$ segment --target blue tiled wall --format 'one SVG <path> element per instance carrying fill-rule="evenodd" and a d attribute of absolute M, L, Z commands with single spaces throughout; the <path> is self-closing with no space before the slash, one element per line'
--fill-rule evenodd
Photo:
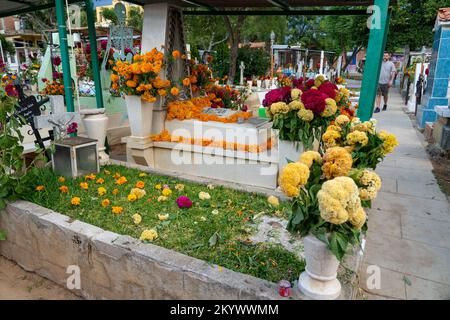
<path fill-rule="evenodd" d="M 433 108 L 438 105 L 448 105 L 447 91 L 450 75 L 450 26 L 444 26 L 440 25 L 435 32 L 432 53 L 432 60 L 430 66 L 430 71 L 428 79 L 428 84 L 422 101 L 423 105 L 418 108 L 417 116 L 417 120 L 419 127 L 423 128 L 426 122 L 434 122 L 438 118 Z"/>

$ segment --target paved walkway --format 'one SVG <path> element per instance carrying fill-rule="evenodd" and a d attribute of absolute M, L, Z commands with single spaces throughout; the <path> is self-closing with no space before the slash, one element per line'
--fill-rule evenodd
<path fill-rule="evenodd" d="M 360 274 L 360 285 L 367 299 L 450 299 L 450 205 L 446 197 L 441 191 L 432 172 L 432 165 L 424 149 L 425 145 L 423 135 L 413 128 L 411 120 L 402 110 L 403 104 L 395 88 L 392 93 L 388 111 L 375 114 L 379 129 L 388 130 L 396 135 L 400 143 L 395 152 L 387 157 L 376 170 L 383 180 L 383 187 L 371 210 L 369 210 L 369 229 L 366 242 L 364 259 Z M 374 272 L 367 273 L 368 265 L 378 265 L 381 271 L 381 289 L 367 289 L 366 278 Z"/>

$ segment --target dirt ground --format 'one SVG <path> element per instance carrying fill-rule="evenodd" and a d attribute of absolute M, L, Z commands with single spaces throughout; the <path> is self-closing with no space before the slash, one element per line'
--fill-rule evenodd
<path fill-rule="evenodd" d="M 28 272 L 24 270 L 15 263 L 0 256 L 0 300 L 76 300 L 81 298 L 73 294 L 68 290 L 34 273 Z"/>
<path fill-rule="evenodd" d="M 429 145 L 427 149 L 431 159 L 432 164 L 434 169 L 433 172 L 440 186 L 442 191 L 450 198 L 450 152 L 445 153 L 441 151 L 430 145 Z"/>

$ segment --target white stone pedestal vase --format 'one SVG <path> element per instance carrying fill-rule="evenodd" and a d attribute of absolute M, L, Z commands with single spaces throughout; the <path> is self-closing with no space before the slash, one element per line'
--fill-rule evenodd
<path fill-rule="evenodd" d="M 288 163 L 287 159 L 296 162 L 304 151 L 304 147 L 302 143 L 300 142 L 294 142 L 283 140 L 282 140 L 278 138 L 278 156 L 279 170 L 282 170 Z"/>
<path fill-rule="evenodd" d="M 80 114 L 84 116 L 82 120 L 87 134 L 89 138 L 97 140 L 98 148 L 98 153 L 101 165 L 105 164 L 109 159 L 109 155 L 105 151 L 105 147 L 106 133 L 109 119 L 105 114 L 105 108 L 99 108 L 97 109 L 84 109 L 80 110 Z"/>
<path fill-rule="evenodd" d="M 262 80 L 258 80 L 256 81 L 257 85 L 257 89 L 261 89 L 262 85 Z"/>
<path fill-rule="evenodd" d="M 339 266 L 339 262 L 333 253 L 328 248 L 326 244 L 315 237 L 315 236 L 310 235 L 304 238 L 304 251 L 306 262 L 305 272 L 301 273 L 299 278 L 298 285 L 299 290 L 305 295 L 313 299 L 320 300 L 333 300 L 339 298 L 341 291 L 341 285 L 337 277 L 337 271 Z"/>
<path fill-rule="evenodd" d="M 154 104 L 142 100 L 140 96 L 134 95 L 129 95 L 125 97 L 132 138 L 147 138 L 151 135 L 152 123 Z"/>
<path fill-rule="evenodd" d="M 271 80 L 267 79 L 264 80 L 265 86 L 265 88 L 269 90 L 271 85 Z"/>

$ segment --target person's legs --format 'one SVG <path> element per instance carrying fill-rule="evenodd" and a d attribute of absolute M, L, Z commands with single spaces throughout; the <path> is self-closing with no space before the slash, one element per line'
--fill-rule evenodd
<path fill-rule="evenodd" d="M 376 113 L 380 112 L 381 103 L 382 93 L 381 87 L 379 84 L 378 86 L 376 100 L 376 107 L 374 111 L 374 113 Z"/>
<path fill-rule="evenodd" d="M 389 87 L 387 84 L 383 94 L 384 100 L 384 105 L 382 110 L 385 111 L 387 110 L 387 105 L 389 97 Z"/>

